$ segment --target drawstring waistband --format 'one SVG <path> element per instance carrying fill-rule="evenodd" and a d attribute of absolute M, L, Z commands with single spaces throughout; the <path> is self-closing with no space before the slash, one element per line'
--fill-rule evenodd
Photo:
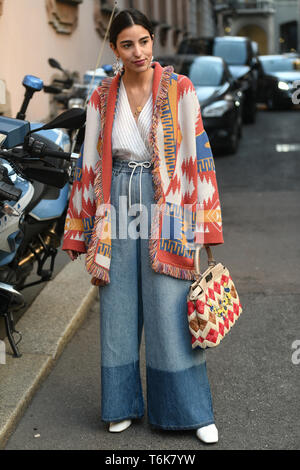
<path fill-rule="evenodd" d="M 142 179 L 141 181 L 142 176 L 143 168 L 150 168 L 151 166 L 151 162 L 149 161 L 142 162 L 128 161 L 128 166 L 133 169 L 132 170 L 129 183 L 129 210 L 132 206 L 131 201 L 131 183 L 133 175 L 137 167 L 140 167 L 140 179 L 139 183 L 140 195 L 140 211 L 142 211 Z"/>

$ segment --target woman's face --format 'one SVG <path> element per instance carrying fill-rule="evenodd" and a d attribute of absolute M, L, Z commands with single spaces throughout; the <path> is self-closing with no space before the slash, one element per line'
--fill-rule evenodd
<path fill-rule="evenodd" d="M 118 57 L 122 60 L 125 70 L 129 70 L 135 72 L 145 72 L 149 67 L 152 60 L 153 40 L 150 35 L 149 31 L 140 25 L 133 25 L 122 30 L 117 37 L 116 49 L 111 43 L 111 47 L 116 55 Z"/>

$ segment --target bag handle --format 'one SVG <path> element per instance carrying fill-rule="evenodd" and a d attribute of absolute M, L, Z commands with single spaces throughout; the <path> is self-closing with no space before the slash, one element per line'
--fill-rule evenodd
<path fill-rule="evenodd" d="M 200 254 L 201 248 L 203 248 L 203 245 L 199 245 L 201 246 L 197 246 L 195 252 L 195 263 L 196 277 L 199 278 L 202 276 L 200 269 Z M 216 265 L 216 261 L 214 260 L 212 252 L 210 246 L 206 245 L 204 245 L 204 247 L 205 247 L 208 259 L 208 266 L 214 266 Z"/>

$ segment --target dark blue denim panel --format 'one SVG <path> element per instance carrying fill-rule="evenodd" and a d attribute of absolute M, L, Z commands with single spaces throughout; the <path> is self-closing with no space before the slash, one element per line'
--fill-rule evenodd
<path fill-rule="evenodd" d="M 162 371 L 147 367 L 147 397 L 148 419 L 150 424 L 161 429 L 180 430 L 196 429 L 214 423 L 214 419 L 210 388 L 207 376 L 206 367 L 205 363 L 181 371 L 173 372 Z"/>
<path fill-rule="evenodd" d="M 144 403 L 140 376 L 139 361 L 127 365 L 112 367 L 101 367 L 101 386 L 102 390 L 101 401 L 101 417 L 103 421 L 110 422 L 133 418 L 141 418 L 144 414 Z"/>

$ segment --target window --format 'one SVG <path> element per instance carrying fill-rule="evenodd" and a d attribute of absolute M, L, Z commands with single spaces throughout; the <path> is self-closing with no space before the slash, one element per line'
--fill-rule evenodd
<path fill-rule="evenodd" d="M 186 0 L 182 0 L 182 27 L 185 33 L 188 29 L 188 3 Z"/>
<path fill-rule="evenodd" d="M 214 45 L 213 51 L 213 55 L 222 57 L 228 64 L 233 65 L 245 65 L 247 62 L 247 43 L 240 41 L 233 42 L 229 41 L 216 41 Z"/>
<path fill-rule="evenodd" d="M 192 63 L 189 71 L 189 75 L 188 75 L 194 86 L 220 86 L 223 80 L 224 72 L 222 64 L 204 60 L 198 61 L 197 60 Z"/>
<path fill-rule="evenodd" d="M 167 9 L 166 0 L 163 1 L 161 0 L 159 2 L 159 18 L 162 23 L 166 23 L 167 13 Z"/>
<path fill-rule="evenodd" d="M 128 0 L 128 8 L 134 8 L 139 9 L 139 4 L 138 6 L 139 1 L 137 0 Z"/>

